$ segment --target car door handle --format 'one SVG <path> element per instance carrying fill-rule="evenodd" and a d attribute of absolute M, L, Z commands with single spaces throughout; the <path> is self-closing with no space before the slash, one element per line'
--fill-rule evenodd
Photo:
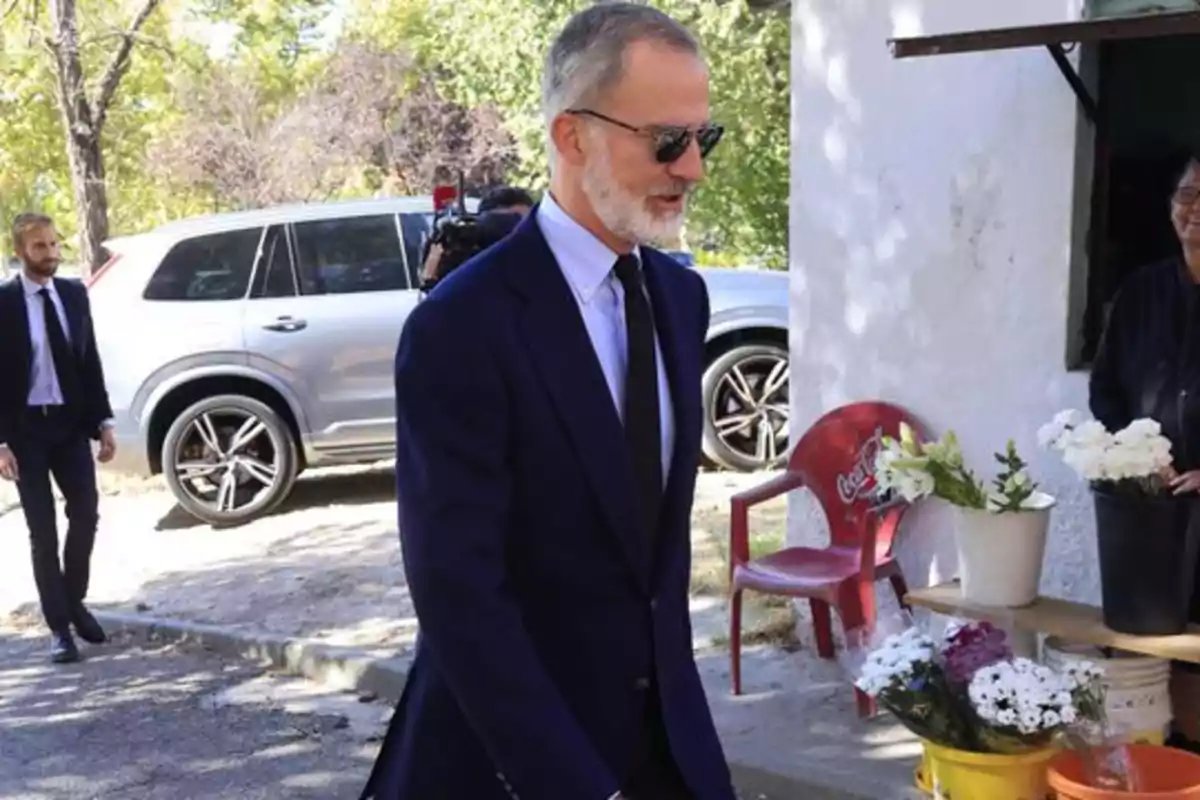
<path fill-rule="evenodd" d="M 278 317 L 277 321 L 263 325 L 264 330 L 279 332 L 295 332 L 303 330 L 307 327 L 307 321 L 300 319 L 296 319 L 288 316 Z"/>

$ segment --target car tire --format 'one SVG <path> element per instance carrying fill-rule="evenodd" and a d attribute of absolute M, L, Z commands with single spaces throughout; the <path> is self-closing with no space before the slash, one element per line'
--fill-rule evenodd
<path fill-rule="evenodd" d="M 703 423 L 702 446 L 705 457 L 723 468 L 741 472 L 775 469 L 783 465 L 788 455 L 788 425 L 789 419 L 788 374 L 789 354 L 783 346 L 766 343 L 749 343 L 735 346 L 709 363 L 702 380 Z"/>
<path fill-rule="evenodd" d="M 298 471 L 298 448 L 290 427 L 277 411 L 257 399 L 239 395 L 221 395 L 204 399 L 187 408 L 173 421 L 164 439 L 161 456 L 165 480 L 176 500 L 187 513 L 215 527 L 230 527 L 244 524 L 271 512 L 284 500 L 293 488 Z"/>

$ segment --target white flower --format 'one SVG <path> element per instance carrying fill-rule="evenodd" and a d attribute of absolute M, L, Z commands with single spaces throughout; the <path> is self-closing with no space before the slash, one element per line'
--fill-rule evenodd
<path fill-rule="evenodd" d="M 1063 725 L 1072 723 L 1078 715 L 1070 692 L 1075 684 L 1074 679 L 1026 659 L 1017 659 L 978 670 L 968 686 L 968 696 L 976 712 L 985 723 L 1004 728 L 1015 729 L 1020 735 L 1032 735 L 1050 732 Z"/>
<path fill-rule="evenodd" d="M 1074 447 L 1109 447 L 1114 437 L 1104 427 L 1101 423 L 1095 420 L 1090 420 L 1070 429 L 1065 443 Z"/>
<path fill-rule="evenodd" d="M 1067 431 L 1083 423 L 1086 419 L 1080 411 L 1070 409 L 1059 412 L 1052 421 L 1039 429 L 1038 436 L 1039 446 L 1057 448 L 1058 442 Z"/>
<path fill-rule="evenodd" d="M 931 494 L 935 487 L 935 479 L 923 468 L 928 460 L 905 453 L 900 442 L 889 440 L 879 452 L 876 458 L 875 469 L 875 479 L 880 489 L 884 491 L 894 490 L 907 502 L 912 503 Z"/>
<path fill-rule="evenodd" d="M 873 698 L 889 689 L 900 689 L 914 677 L 916 666 L 933 660 L 936 650 L 935 642 L 914 627 L 903 632 L 886 637 L 881 645 L 868 655 L 855 686 Z"/>
<path fill-rule="evenodd" d="M 1157 421 L 1147 418 L 1142 418 L 1133 421 L 1124 429 L 1116 434 L 1114 438 L 1119 443 L 1136 442 L 1160 438 L 1162 431 L 1161 425 Z"/>
<path fill-rule="evenodd" d="M 1087 481 L 1092 482 L 1140 479 L 1156 475 L 1172 463 L 1171 444 L 1161 433 L 1161 425 L 1148 418 L 1137 419 L 1116 434 L 1109 433 L 1096 419 L 1083 421 L 1078 412 L 1068 411 L 1059 414 L 1039 432 L 1039 441 L 1061 452 L 1065 463 Z"/>
<path fill-rule="evenodd" d="M 1103 447 L 1084 447 L 1072 448 L 1068 447 L 1064 450 L 1063 457 L 1066 464 L 1070 467 L 1082 478 L 1088 481 L 1098 481 L 1107 479 L 1109 475 L 1109 464 L 1106 451 Z"/>

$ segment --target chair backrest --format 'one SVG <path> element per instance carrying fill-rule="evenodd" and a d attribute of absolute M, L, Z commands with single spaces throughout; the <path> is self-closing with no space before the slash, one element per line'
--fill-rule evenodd
<path fill-rule="evenodd" d="M 885 436 L 898 437 L 901 423 L 908 423 L 920 436 L 925 434 L 924 426 L 905 409 L 885 402 L 871 401 L 846 405 L 825 414 L 805 432 L 795 447 L 789 461 L 788 471 L 798 473 L 822 506 L 830 529 L 832 546 L 857 547 L 862 541 L 868 525 L 876 523 L 876 551 L 881 554 L 890 553 L 905 504 L 897 499 L 880 496 L 874 476 L 875 460 Z"/>

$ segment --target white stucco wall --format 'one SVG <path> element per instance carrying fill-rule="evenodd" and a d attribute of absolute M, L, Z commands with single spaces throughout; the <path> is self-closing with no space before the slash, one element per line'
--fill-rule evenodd
<path fill-rule="evenodd" d="M 1082 124 L 1073 94 L 1044 49 L 893 60 L 886 43 L 888 37 L 1077 19 L 1080 3 L 1055 0 L 794 0 L 791 231 L 791 332 L 793 429 L 797 434 L 824 412 L 849 401 L 877 398 L 900 402 L 938 429 L 955 428 L 971 461 L 990 472 L 993 452 L 1013 436 L 1047 490 L 1058 496 L 1042 591 L 1098 602 L 1099 592 L 1091 509 L 1086 490 L 1054 456 L 1036 450 L 1036 429 L 1063 407 L 1086 408 L 1086 373 L 1068 373 L 1065 360 L 1075 198 L 1076 139 Z M 955 565 L 946 510 L 928 506 L 911 515 L 899 549 L 912 586 L 953 578 Z M 804 499 L 792 504 L 789 534 L 793 542 L 823 541 L 825 534 Z"/>

